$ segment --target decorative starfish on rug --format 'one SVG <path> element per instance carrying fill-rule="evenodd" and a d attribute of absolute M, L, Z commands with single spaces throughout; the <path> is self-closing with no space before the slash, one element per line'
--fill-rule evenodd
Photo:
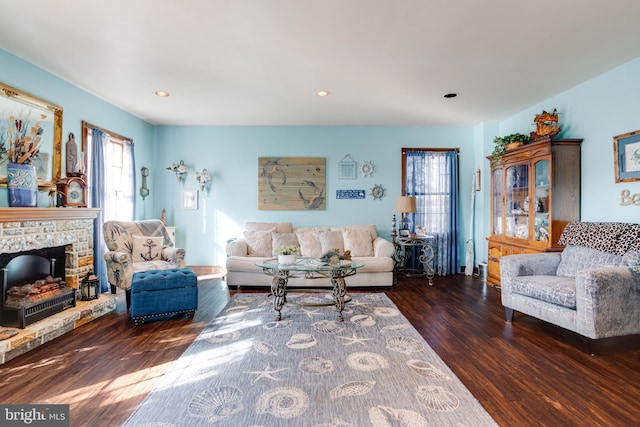
<path fill-rule="evenodd" d="M 311 318 L 316 315 L 318 315 L 320 314 L 319 309 L 315 308 L 316 309 L 310 309 L 304 308 L 301 310 L 302 314 L 306 314 L 309 318 Z"/>
<path fill-rule="evenodd" d="M 270 365 L 271 364 L 267 364 L 265 368 L 261 371 L 245 371 L 242 373 L 258 375 L 252 381 L 252 383 L 256 383 L 259 379 L 263 378 L 270 379 L 276 381 L 282 381 L 285 379 L 281 379 L 274 376 L 275 373 L 289 369 L 289 368 L 272 369 Z"/>
<path fill-rule="evenodd" d="M 364 307 L 368 306 L 368 303 L 363 302 L 359 301 L 350 301 L 348 304 L 350 308 L 359 307 Z"/>
<path fill-rule="evenodd" d="M 346 346 L 356 344 L 360 344 L 365 345 L 365 342 L 374 340 L 375 339 L 367 338 L 358 338 L 354 332 L 351 337 L 344 337 L 342 336 L 338 337 L 346 341 L 343 345 Z"/>

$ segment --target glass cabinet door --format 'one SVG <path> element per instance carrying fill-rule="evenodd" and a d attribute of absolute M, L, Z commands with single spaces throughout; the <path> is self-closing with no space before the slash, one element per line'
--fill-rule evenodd
<path fill-rule="evenodd" d="M 505 176 L 505 236 L 526 239 L 529 237 L 529 210 L 531 207 L 529 197 L 529 169 L 528 165 L 514 165 L 506 169 Z"/>
<path fill-rule="evenodd" d="M 550 179 L 549 160 L 546 159 L 535 162 L 535 206 L 534 240 L 541 242 L 548 242 L 550 237 L 549 234 L 549 217 L 550 213 L 549 186 Z"/>
<path fill-rule="evenodd" d="M 503 181 L 502 168 L 497 168 L 492 171 L 492 197 L 491 199 L 493 204 L 492 209 L 493 214 L 492 223 L 492 233 L 496 235 L 502 235 L 502 229 L 503 207 L 502 201 L 503 189 Z"/>

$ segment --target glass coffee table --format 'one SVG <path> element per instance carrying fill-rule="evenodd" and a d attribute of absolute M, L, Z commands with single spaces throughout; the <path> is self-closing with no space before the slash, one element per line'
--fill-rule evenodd
<path fill-rule="evenodd" d="M 342 310 L 350 298 L 346 293 L 346 285 L 345 278 L 356 274 L 357 269 L 364 267 L 364 264 L 353 261 L 343 261 L 339 264 L 329 264 L 320 262 L 317 258 L 302 258 L 297 259 L 296 264 L 279 264 L 277 259 L 270 259 L 255 263 L 262 268 L 265 274 L 273 276 L 271 292 L 274 297 L 274 309 L 277 313 L 275 321 L 281 320 L 281 313 L 282 307 L 286 301 L 288 278 L 293 277 L 301 277 L 306 279 L 327 278 L 331 279 L 334 304 L 338 312 L 337 319 L 343 321 Z M 315 291 L 318 289 L 296 289 L 296 292 Z M 330 304 L 313 304 L 317 305 L 332 305 Z"/>

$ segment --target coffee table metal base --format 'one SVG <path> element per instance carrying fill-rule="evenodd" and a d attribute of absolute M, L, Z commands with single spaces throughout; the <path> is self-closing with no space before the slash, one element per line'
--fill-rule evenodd
<path fill-rule="evenodd" d="M 351 297 L 346 292 L 345 273 L 341 270 L 336 270 L 331 273 L 332 293 L 335 302 L 328 304 L 302 304 L 300 305 L 321 306 L 325 306 L 334 305 L 338 313 L 337 318 L 338 321 L 343 321 L 343 311 L 346 303 L 351 301 Z M 289 274 L 288 270 L 279 270 L 272 270 L 273 277 L 271 289 L 271 293 L 274 298 L 273 306 L 276 313 L 275 321 L 281 320 L 281 312 L 283 305 L 287 302 L 286 297 L 288 290 L 287 285 Z M 328 290 L 308 289 L 297 289 L 291 292 L 325 292 Z"/>

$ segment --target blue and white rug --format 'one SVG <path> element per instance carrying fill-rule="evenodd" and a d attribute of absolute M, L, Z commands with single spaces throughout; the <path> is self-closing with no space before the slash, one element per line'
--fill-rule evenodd
<path fill-rule="evenodd" d="M 221 313 L 201 334 L 124 424 L 128 426 L 228 426 L 232 427 L 269 426 L 279 427 L 374 426 L 497 426 L 492 418 L 411 325 L 384 293 L 356 293 L 344 309 L 345 322 L 337 322 L 335 308 L 328 306 L 293 305 L 331 302 L 331 296 L 323 293 L 289 293 L 279 322 L 274 321 L 273 299 L 264 294 L 235 294 Z"/>

